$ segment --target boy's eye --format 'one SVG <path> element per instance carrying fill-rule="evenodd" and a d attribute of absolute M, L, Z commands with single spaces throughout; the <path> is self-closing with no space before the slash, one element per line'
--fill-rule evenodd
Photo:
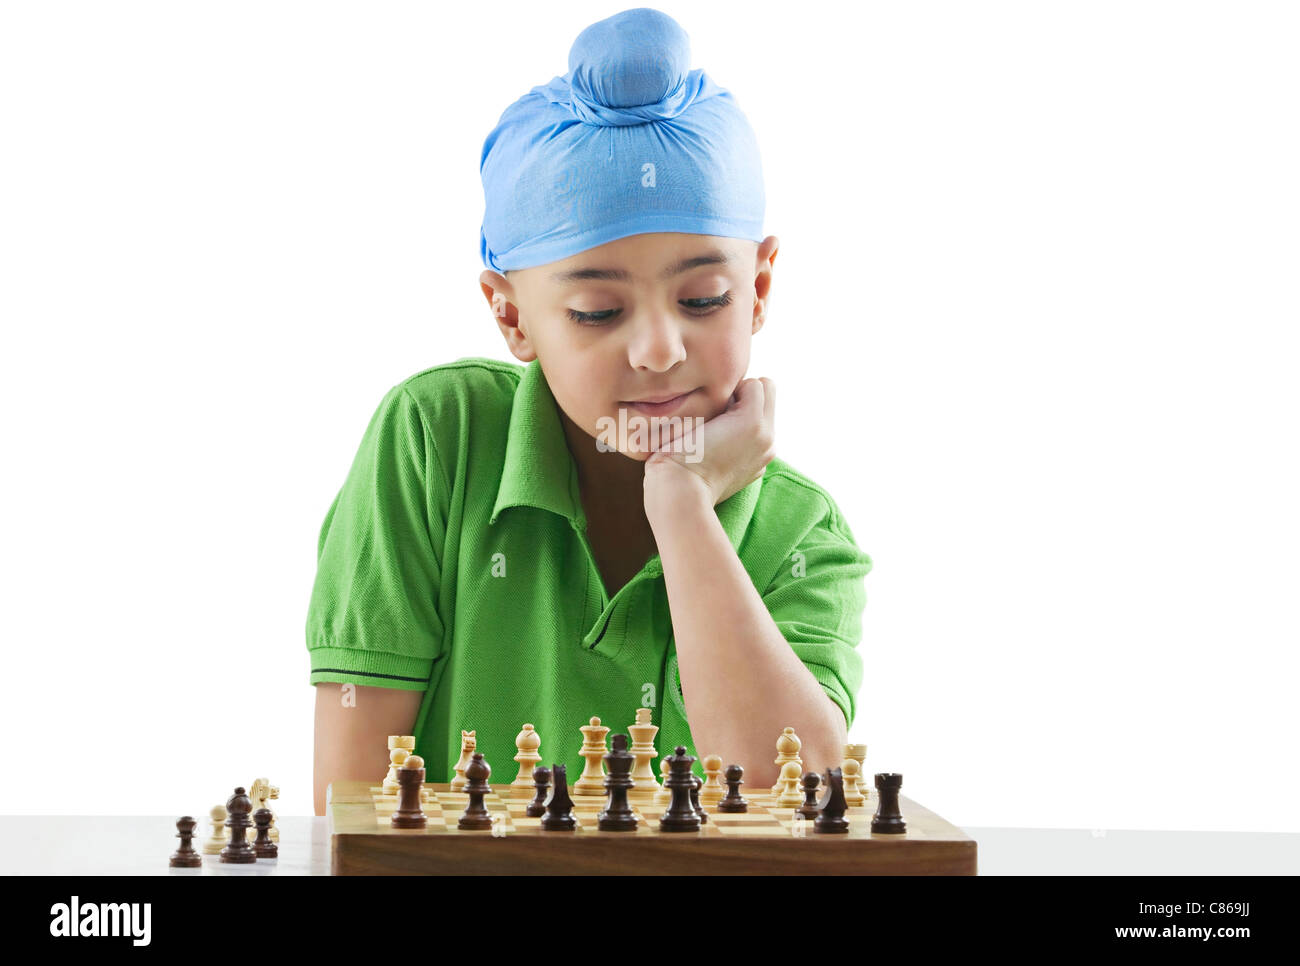
<path fill-rule="evenodd" d="M 690 310 L 694 315 L 708 314 L 717 309 L 729 304 L 732 300 L 730 292 L 726 292 L 719 296 L 710 298 L 680 300 L 679 304 Z M 595 312 L 582 312 L 567 308 L 566 313 L 573 322 L 584 325 L 598 326 L 607 322 L 621 310 L 606 310 Z"/>
<path fill-rule="evenodd" d="M 728 291 L 719 296 L 710 298 L 681 300 L 681 303 L 691 309 L 711 309 L 720 308 L 731 303 L 731 293 Z"/>
<path fill-rule="evenodd" d="M 587 325 L 600 325 L 609 319 L 618 310 L 608 310 L 592 313 L 581 312 L 568 308 L 567 313 L 570 319 L 580 324 Z"/>

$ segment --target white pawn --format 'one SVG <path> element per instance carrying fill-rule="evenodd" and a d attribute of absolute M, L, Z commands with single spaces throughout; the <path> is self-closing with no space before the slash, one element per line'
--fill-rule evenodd
<path fill-rule="evenodd" d="M 668 780 L 671 773 L 669 762 L 674 757 L 673 753 L 668 753 L 661 759 L 660 768 L 660 772 L 663 780 L 661 785 L 655 796 L 654 803 L 656 806 L 661 805 L 668 805 L 671 801 L 672 795 Z"/>
<path fill-rule="evenodd" d="M 782 789 L 777 798 L 777 806 L 782 807 L 799 807 L 805 800 L 799 786 L 802 775 L 802 768 L 798 762 L 788 761 L 783 766 L 777 783 Z"/>
<path fill-rule="evenodd" d="M 853 807 L 858 807 L 866 804 L 866 799 L 861 790 L 859 782 L 861 766 L 855 758 L 846 758 L 842 763 L 841 768 L 846 806 Z"/>
<path fill-rule="evenodd" d="M 715 806 L 725 797 L 726 788 L 722 780 L 722 758 L 717 755 L 709 755 L 704 758 L 702 766 L 706 777 L 698 795 L 701 807 L 710 808 Z"/>
<path fill-rule="evenodd" d="M 798 763 L 802 772 L 802 760 L 798 754 L 802 743 L 792 727 L 786 727 L 778 738 L 776 745 L 778 755 L 774 762 L 781 770 L 785 764 L 792 761 Z M 777 781 L 771 789 L 769 793 L 775 796 L 780 794 L 782 790 L 782 778 L 778 777 Z"/>
<path fill-rule="evenodd" d="M 511 785 L 530 793 L 535 791 L 534 768 L 541 759 L 539 752 L 540 737 L 531 723 L 525 723 L 516 740 L 518 752 L 514 759 L 520 766 L 518 774 Z"/>
<path fill-rule="evenodd" d="M 202 844 L 201 851 L 205 854 L 218 854 L 229 842 L 229 830 L 224 826 L 228 816 L 226 806 L 219 804 L 210 809 L 210 818 L 212 825 L 212 835 Z"/>
<path fill-rule="evenodd" d="M 844 757 L 854 759 L 859 764 L 858 775 L 858 790 L 866 801 L 870 800 L 871 792 L 866 779 L 867 772 L 865 765 L 865 759 L 867 752 L 867 745 L 863 743 L 847 743 L 845 747 Z"/>

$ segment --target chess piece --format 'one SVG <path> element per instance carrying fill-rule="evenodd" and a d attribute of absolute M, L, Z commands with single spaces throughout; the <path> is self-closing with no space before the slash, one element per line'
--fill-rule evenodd
<path fill-rule="evenodd" d="M 490 767 L 482 753 L 475 752 L 465 772 L 467 779 L 465 790 L 469 798 L 469 803 L 458 823 L 458 828 L 464 830 L 490 830 L 492 826 L 492 819 L 484 803 L 484 796 L 490 793 L 491 789 L 487 780 L 490 774 Z"/>
<path fill-rule="evenodd" d="M 191 844 L 193 836 L 197 823 L 191 816 L 183 816 L 175 823 L 178 830 L 176 837 L 180 838 L 181 842 L 179 849 L 170 856 L 169 867 L 178 868 L 201 868 L 203 863 L 201 854 L 194 850 Z"/>
<path fill-rule="evenodd" d="M 651 722 L 652 709 L 643 707 L 636 710 L 636 722 L 628 728 L 632 741 L 630 751 L 636 757 L 632 775 L 634 789 L 639 792 L 644 791 L 658 792 L 659 786 L 651 768 L 651 763 L 657 754 L 653 741 L 659 729 Z"/>
<path fill-rule="evenodd" d="M 604 774 L 602 764 L 606 752 L 605 737 L 610 730 L 608 726 L 602 726 L 600 717 L 592 716 L 588 725 L 579 727 L 585 738 L 580 753 L 585 761 L 584 771 L 574 784 L 573 793 L 580 796 L 589 795 L 604 795 Z"/>
<path fill-rule="evenodd" d="M 726 797 L 717 805 L 717 811 L 725 813 L 748 813 L 748 802 L 742 796 L 739 789 L 743 779 L 743 767 L 738 764 L 733 764 L 726 768 L 725 775 L 728 791 Z"/>
<path fill-rule="evenodd" d="M 228 842 L 228 833 L 224 826 L 228 814 L 224 805 L 219 804 L 210 809 L 210 817 L 212 828 L 211 836 L 204 843 L 201 850 L 203 854 L 219 854 L 222 849 Z"/>
<path fill-rule="evenodd" d="M 687 754 L 684 746 L 678 745 L 673 755 L 666 759 L 669 769 L 665 782 L 671 794 L 670 804 L 658 822 L 661 832 L 685 832 L 700 831 L 702 823 L 699 816 L 691 801 L 691 792 L 694 787 L 695 776 L 690 772 L 696 757 Z"/>
<path fill-rule="evenodd" d="M 878 799 L 877 809 L 871 824 L 872 834 L 901 834 L 906 832 L 906 826 L 899 807 L 899 793 L 902 782 L 902 773 L 877 773 L 874 778 Z"/>
<path fill-rule="evenodd" d="M 269 837 L 272 830 L 273 813 L 269 808 L 263 807 L 256 810 L 253 814 L 253 818 L 257 831 L 253 847 L 257 859 L 274 859 L 278 857 L 278 845 Z"/>
<path fill-rule="evenodd" d="M 842 770 L 838 768 L 827 768 L 827 793 L 818 807 L 818 812 L 813 823 L 815 833 L 847 833 L 849 829 L 849 822 L 844 816 L 847 808 L 843 788 Z"/>
<path fill-rule="evenodd" d="M 612 749 L 603 759 L 608 771 L 605 783 L 608 795 L 608 803 L 598 816 L 598 828 L 602 831 L 636 831 L 638 820 L 628 803 L 628 792 L 633 786 L 632 770 L 636 759 L 628 749 L 628 737 L 623 734 L 615 734 L 612 740 Z"/>
<path fill-rule="evenodd" d="M 399 805 L 390 817 L 390 823 L 393 828 L 404 829 L 424 829 L 427 825 L 427 819 L 422 809 L 420 791 L 426 776 L 423 757 L 409 753 L 404 759 L 402 766 L 397 772 L 399 795 Z"/>
<path fill-rule="evenodd" d="M 546 811 L 541 820 L 541 828 L 546 831 L 572 831 L 576 829 L 576 820 L 572 814 L 573 802 L 568 789 L 566 771 L 566 765 L 554 763 L 551 770 L 553 787 L 546 804 Z"/>
<path fill-rule="evenodd" d="M 546 803 L 551 776 L 550 769 L 543 766 L 535 768 L 533 774 L 535 786 L 535 798 L 525 807 L 525 816 L 535 818 L 544 815 L 546 811 Z"/>
<path fill-rule="evenodd" d="M 807 819 L 814 819 L 818 816 L 820 809 L 817 799 L 821 777 L 817 772 L 809 772 L 802 776 L 802 782 L 804 797 L 804 803 L 795 811 Z"/>
<path fill-rule="evenodd" d="M 783 765 L 778 783 L 780 790 L 775 803 L 778 807 L 787 808 L 796 808 L 803 802 L 798 787 L 802 769 L 799 761 L 789 760 Z"/>
<path fill-rule="evenodd" d="M 249 796 L 253 806 L 255 818 L 256 810 L 264 808 L 271 812 L 271 816 L 269 828 L 269 837 L 272 842 L 279 842 L 279 833 L 276 824 L 276 816 L 269 803 L 279 797 L 279 788 L 270 784 L 267 778 L 256 778 L 249 790 Z"/>
<path fill-rule="evenodd" d="M 407 756 L 414 753 L 414 736 L 388 736 L 389 756 L 389 769 L 381 785 L 381 792 L 385 795 L 397 795 L 399 790 L 397 770 L 401 768 L 404 761 Z"/>
<path fill-rule="evenodd" d="M 699 817 L 701 824 L 705 824 L 708 820 L 707 813 L 701 805 L 699 798 L 699 792 L 703 782 L 698 775 L 691 775 L 692 783 L 690 790 L 690 802 Z"/>
<path fill-rule="evenodd" d="M 799 766 L 799 771 L 796 776 L 802 772 L 802 760 L 799 756 L 801 741 L 795 733 L 793 727 L 786 727 L 778 738 L 776 745 L 778 755 L 774 762 L 779 770 L 779 777 L 769 793 L 774 796 L 780 795 L 783 790 L 784 766 L 789 762 L 797 762 Z"/>
<path fill-rule="evenodd" d="M 721 801 L 725 794 L 725 789 L 722 783 L 722 761 L 719 755 L 709 755 L 704 758 L 702 765 L 705 773 L 704 783 L 699 793 L 700 802 L 706 807 L 714 807 Z"/>
<path fill-rule="evenodd" d="M 866 773 L 865 764 L 865 759 L 867 752 L 867 745 L 862 743 L 850 743 L 845 745 L 844 757 L 854 759 L 858 763 L 857 776 L 857 783 L 854 790 L 864 798 L 864 805 L 870 797 L 868 787 L 865 780 Z M 849 779 L 848 772 L 842 769 L 845 780 L 846 799 L 852 805 L 852 798 L 849 793 Z"/>
<path fill-rule="evenodd" d="M 654 802 L 655 806 L 667 806 L 671 800 L 671 789 L 668 781 L 670 774 L 670 763 L 673 757 L 671 753 L 664 756 L 660 763 L 661 785 L 655 795 Z"/>
<path fill-rule="evenodd" d="M 462 745 L 460 758 L 454 767 L 455 774 L 450 784 L 450 790 L 454 792 L 460 792 L 464 790 L 467 783 L 466 770 L 476 747 L 475 731 L 462 731 Z"/>
<path fill-rule="evenodd" d="M 859 782 L 861 765 L 855 758 L 846 757 L 841 764 L 841 770 L 844 781 L 844 791 L 847 805 L 851 807 L 860 807 L 866 805 L 866 797 L 861 790 Z"/>
<path fill-rule="evenodd" d="M 235 788 L 233 796 L 226 803 L 228 814 L 225 827 L 230 830 L 230 842 L 219 852 L 219 861 L 223 863 L 245 864 L 255 862 L 257 857 L 252 847 L 245 838 L 246 830 L 251 827 L 250 814 L 252 807 L 251 799 L 247 795 L 244 787 L 240 786 Z"/>
<path fill-rule="evenodd" d="M 399 773 L 407 758 L 414 754 L 414 736 L 390 736 L 389 741 L 391 746 L 395 741 L 400 743 L 397 747 L 390 747 L 390 770 L 381 785 L 380 793 L 385 796 L 400 796 Z M 427 785 L 422 783 L 420 787 L 420 798 L 422 802 L 428 800 L 429 794 L 429 789 Z"/>
<path fill-rule="evenodd" d="M 522 791 L 532 790 L 535 786 L 533 772 L 537 762 L 542 759 L 538 751 L 540 744 L 540 737 L 531 723 L 525 723 L 516 738 L 517 754 L 514 759 L 520 766 L 512 787 Z"/>

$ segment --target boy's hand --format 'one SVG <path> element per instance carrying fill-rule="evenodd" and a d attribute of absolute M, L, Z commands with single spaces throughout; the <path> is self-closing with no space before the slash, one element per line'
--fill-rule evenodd
<path fill-rule="evenodd" d="M 646 461 L 644 483 L 645 510 L 650 517 L 656 510 L 668 512 L 684 498 L 698 496 L 713 507 L 763 475 L 766 466 L 774 457 L 774 426 L 775 384 L 770 378 L 744 379 L 733 394 L 725 411 L 696 429 L 694 441 L 675 442 L 685 436 L 681 432 L 659 446 Z"/>

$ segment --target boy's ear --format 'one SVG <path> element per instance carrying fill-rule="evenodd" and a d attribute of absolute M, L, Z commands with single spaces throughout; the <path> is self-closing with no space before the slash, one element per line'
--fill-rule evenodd
<path fill-rule="evenodd" d="M 504 317 L 508 311 L 513 311 L 514 292 L 511 283 L 500 274 L 492 270 L 488 269 L 483 271 L 480 277 L 480 287 L 492 310 L 495 317 L 500 318 Z M 514 319 L 517 325 L 517 313 Z"/>
<path fill-rule="evenodd" d="M 480 277 L 480 286 L 510 352 L 522 362 L 530 362 L 536 355 L 525 333 L 520 326 L 518 310 L 514 288 L 506 278 L 493 270 L 484 270 Z"/>
<path fill-rule="evenodd" d="M 779 241 L 776 236 L 768 236 L 758 247 L 756 252 L 755 303 L 752 333 L 756 333 L 761 329 L 767 313 L 772 281 L 772 271 L 779 248 Z"/>

